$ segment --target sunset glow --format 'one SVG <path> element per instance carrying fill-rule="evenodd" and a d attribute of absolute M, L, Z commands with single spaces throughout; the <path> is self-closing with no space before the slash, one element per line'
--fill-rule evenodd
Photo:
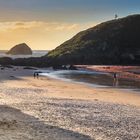
<path fill-rule="evenodd" d="M 82 0 L 78 0 L 74 1 L 74 0 L 69 1 L 65 0 L 60 1 L 54 0 L 14 0 L 10 1 L 0 0 L 0 40 L 0 50 L 6 50 L 10 48 L 19 43 L 23 43 L 24 42 L 28 44 L 32 49 L 47 50 L 53 49 L 65 41 L 69 39 L 74 35 L 80 31 L 96 25 L 97 24 L 103 21 L 113 19 L 116 13 L 121 17 L 125 16 L 129 14 L 132 14 L 140 12 L 139 8 L 140 2 L 137 0 L 135 0 L 135 3 L 130 0 L 124 0 L 123 2 L 120 0 L 107 0 L 106 2 L 102 0 L 100 2 L 96 0 L 88 0 L 86 1 Z"/>
<path fill-rule="evenodd" d="M 18 22 L 20 21 L 17 22 L 1 22 L 0 25 L 0 38 L 1 42 L 0 47 L 2 49 L 8 49 L 16 44 L 20 43 L 25 42 L 34 49 L 43 50 L 48 50 L 53 48 L 59 45 L 63 42 L 67 40 L 81 30 L 93 25 L 88 24 L 82 25 L 78 24 L 64 23 L 58 23 L 38 21 Z"/>

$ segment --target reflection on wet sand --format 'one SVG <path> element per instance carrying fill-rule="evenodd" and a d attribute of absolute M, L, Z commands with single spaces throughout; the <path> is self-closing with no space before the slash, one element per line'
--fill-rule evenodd
<path fill-rule="evenodd" d="M 57 78 L 64 79 L 64 80 L 67 79 L 73 81 L 80 82 L 92 85 L 92 86 L 109 87 L 125 88 L 128 89 L 139 89 L 140 87 L 140 82 L 134 80 L 121 78 L 119 73 L 118 72 L 116 76 L 114 79 L 114 75 L 111 73 L 92 72 L 90 71 L 79 71 L 81 70 L 75 71 L 69 71 L 59 70 L 61 71 L 56 71 L 52 72 L 49 74 L 47 74 L 47 76 L 52 75 Z"/>

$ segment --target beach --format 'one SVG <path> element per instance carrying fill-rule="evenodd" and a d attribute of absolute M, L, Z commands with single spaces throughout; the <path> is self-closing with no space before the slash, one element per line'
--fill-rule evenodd
<path fill-rule="evenodd" d="M 15 67 L 11 68 L 5 68 L 4 70 L 0 70 L 0 136 L 0 140 L 8 140 L 6 139 L 15 140 L 82 140 L 140 140 L 140 95 L 139 91 L 129 90 L 124 90 L 111 87 L 109 88 L 92 87 L 84 84 L 69 82 L 64 81 L 47 77 L 40 76 L 38 79 L 33 77 L 33 70 L 25 69 L 22 67 Z"/>

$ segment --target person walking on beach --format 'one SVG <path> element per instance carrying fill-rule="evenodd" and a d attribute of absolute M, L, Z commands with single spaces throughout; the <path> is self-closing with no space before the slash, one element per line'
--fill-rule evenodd
<path fill-rule="evenodd" d="M 118 79 L 117 78 L 117 73 L 114 73 L 114 80 Z"/>
<path fill-rule="evenodd" d="M 36 77 L 36 72 L 34 72 L 33 77 L 34 75 L 34 80 Z"/>
<path fill-rule="evenodd" d="M 33 77 L 34 75 L 34 79 L 37 78 L 38 80 L 39 76 L 39 72 L 34 72 Z"/>
<path fill-rule="evenodd" d="M 37 71 L 36 77 L 37 75 L 37 80 L 39 77 L 39 73 Z"/>
<path fill-rule="evenodd" d="M 118 80 L 117 73 L 114 73 L 113 75 L 114 81 L 113 82 L 113 86 L 117 86 L 118 84 Z"/>

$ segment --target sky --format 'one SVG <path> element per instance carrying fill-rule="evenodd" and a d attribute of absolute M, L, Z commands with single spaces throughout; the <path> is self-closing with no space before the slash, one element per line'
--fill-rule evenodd
<path fill-rule="evenodd" d="M 69 39 L 80 31 L 81 31 L 94 26 L 102 22 L 113 19 L 116 13 L 119 17 L 123 17 L 132 14 L 140 14 L 140 0 L 0 0 L 0 50 L 7 50 L 16 45 L 21 43 L 25 43 L 29 45 L 33 50 L 50 50 L 55 48 L 64 42 Z"/>

